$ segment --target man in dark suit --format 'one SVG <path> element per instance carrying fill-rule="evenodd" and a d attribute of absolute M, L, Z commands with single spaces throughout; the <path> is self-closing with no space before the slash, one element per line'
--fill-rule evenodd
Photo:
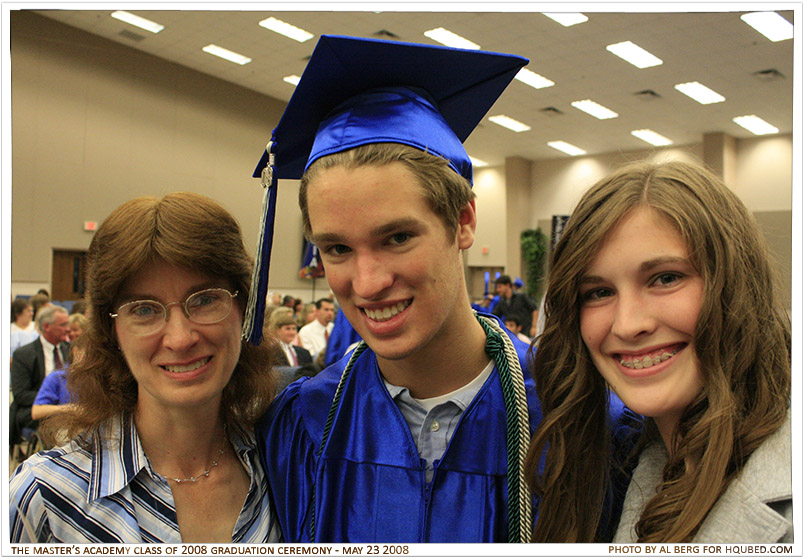
<path fill-rule="evenodd" d="M 11 443 L 18 439 L 17 434 L 25 427 L 36 427 L 37 423 L 31 419 L 31 408 L 40 387 L 46 375 L 57 369 L 64 368 L 68 362 L 70 346 L 69 341 L 69 324 L 67 311 L 60 306 L 50 305 L 40 309 L 36 318 L 40 337 L 16 350 L 13 355 L 11 366 L 11 386 L 13 397 L 12 409 L 16 409 L 15 416 L 10 417 L 12 437 Z"/>
<path fill-rule="evenodd" d="M 274 362 L 275 370 L 278 374 L 277 390 L 281 391 L 286 386 L 302 376 L 315 376 L 322 368 L 315 364 L 309 351 L 300 346 L 293 344 L 297 337 L 297 325 L 291 312 L 286 311 L 280 307 L 273 311 L 267 321 L 265 331 L 266 335 L 276 339 L 281 349 Z"/>
<path fill-rule="evenodd" d="M 270 333 L 279 340 L 282 351 L 282 357 L 277 359 L 276 365 L 281 366 L 302 366 L 313 363 L 312 357 L 309 351 L 302 347 L 293 343 L 297 336 L 297 325 L 292 314 L 288 312 L 284 312 L 280 310 L 274 312 L 271 316 L 269 323 Z"/>

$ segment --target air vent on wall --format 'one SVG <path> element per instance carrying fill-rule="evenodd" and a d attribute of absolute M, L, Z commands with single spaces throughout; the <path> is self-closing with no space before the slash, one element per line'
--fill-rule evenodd
<path fill-rule="evenodd" d="M 752 76 L 760 81 L 767 82 L 785 79 L 785 76 L 775 69 L 768 69 L 759 71 L 753 73 Z"/>
<path fill-rule="evenodd" d="M 550 106 L 540 109 L 540 112 L 546 115 L 551 117 L 558 116 L 563 114 L 563 112 L 555 107 Z"/>
<path fill-rule="evenodd" d="M 651 101 L 662 97 L 654 91 L 650 89 L 645 89 L 634 94 L 641 100 L 646 101 Z"/>
<path fill-rule="evenodd" d="M 120 36 L 126 39 L 136 42 L 142 41 L 145 37 L 136 33 L 127 30 L 123 30 L 119 32 Z"/>
<path fill-rule="evenodd" d="M 398 40 L 399 36 L 385 29 L 382 29 L 372 34 L 373 37 L 384 39 Z"/>

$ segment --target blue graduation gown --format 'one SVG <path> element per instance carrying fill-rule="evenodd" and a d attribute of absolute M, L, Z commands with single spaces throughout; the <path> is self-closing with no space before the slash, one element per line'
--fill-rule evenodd
<path fill-rule="evenodd" d="M 293 542 L 507 542 L 507 516 L 505 408 L 500 380 L 496 368 L 464 412 L 442 459 L 434 463 L 434 477 L 429 485 L 425 479 L 425 463 L 421 460 L 408 425 L 384 386 L 375 354 L 367 349 L 357 360 L 346 385 L 321 459 L 316 458 L 327 417 L 347 356 L 312 378 L 303 378 L 284 389 L 257 427 L 258 437 L 263 440 L 267 472 L 285 541 Z M 532 432 L 541 417 L 541 410 L 525 360 L 527 346 L 514 338 L 525 378 Z M 310 540 L 309 530 L 310 506 L 315 505 L 315 536 Z M 315 481 L 315 502 L 311 501 Z"/>

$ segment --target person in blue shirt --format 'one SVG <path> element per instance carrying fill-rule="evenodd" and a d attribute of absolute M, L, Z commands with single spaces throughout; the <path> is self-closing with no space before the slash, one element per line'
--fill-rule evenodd
<path fill-rule="evenodd" d="M 62 368 L 55 370 L 46 376 L 41 385 L 31 408 L 31 415 L 34 420 L 39 421 L 57 414 L 74 410 L 71 395 L 67 386 L 67 382 L 69 369 L 76 360 L 81 357 L 81 350 L 72 342 L 70 349 L 70 355 L 69 364 Z M 43 447 L 47 448 L 70 441 L 63 438 L 63 433 L 54 429 L 42 428 L 46 439 L 41 439 Z"/>
<path fill-rule="evenodd" d="M 67 378 L 66 374 L 69 368 L 63 368 L 55 370 L 44 379 L 35 399 L 32 408 L 31 413 L 33 420 L 40 420 L 57 412 L 67 410 L 66 405 L 70 404 L 71 400 L 70 394 L 67 385 Z"/>

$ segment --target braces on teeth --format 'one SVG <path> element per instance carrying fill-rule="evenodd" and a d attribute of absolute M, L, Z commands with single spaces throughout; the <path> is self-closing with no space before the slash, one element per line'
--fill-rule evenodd
<path fill-rule="evenodd" d="M 637 369 L 637 370 L 651 367 L 667 360 L 679 352 L 675 350 L 671 352 L 664 352 L 660 355 L 650 356 L 646 356 L 642 359 L 638 359 L 631 361 L 620 359 L 620 364 L 627 368 L 633 369 Z"/>

